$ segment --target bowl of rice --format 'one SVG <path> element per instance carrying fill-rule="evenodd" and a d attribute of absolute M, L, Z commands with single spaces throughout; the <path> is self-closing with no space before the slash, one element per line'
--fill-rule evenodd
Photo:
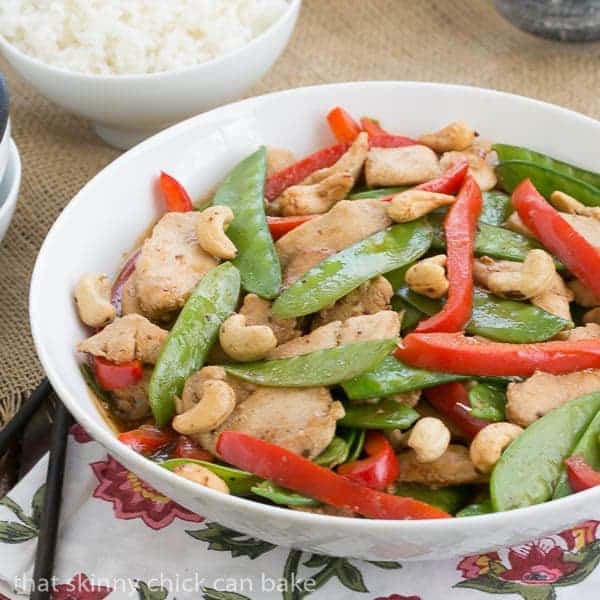
<path fill-rule="evenodd" d="M 302 0 L 97 0 L 1 0 L 0 5 L 0 52 L 23 79 L 43 95 L 66 110 L 89 120 L 100 137 L 113 146 L 127 148 L 170 124 L 238 98 L 269 69 L 284 49 L 295 27 Z"/>

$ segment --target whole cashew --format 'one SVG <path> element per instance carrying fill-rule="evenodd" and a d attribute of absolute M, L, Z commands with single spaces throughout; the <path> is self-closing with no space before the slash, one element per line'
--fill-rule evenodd
<path fill-rule="evenodd" d="M 175 467 L 174 473 L 195 483 L 226 494 L 231 493 L 226 482 L 214 473 L 204 466 L 193 463 L 187 463 Z"/>
<path fill-rule="evenodd" d="M 423 144 L 429 147 L 438 153 L 442 153 L 450 151 L 459 151 L 464 150 L 472 144 L 475 138 L 475 132 L 462 121 L 453 122 L 436 132 L 421 136 L 418 141 Z"/>
<path fill-rule="evenodd" d="M 415 451 L 417 461 L 421 463 L 428 463 L 433 462 L 442 456 L 448 448 L 451 437 L 450 431 L 441 420 L 433 417 L 423 417 L 415 424 L 410 433 L 408 438 L 407 445 Z"/>
<path fill-rule="evenodd" d="M 281 215 L 286 216 L 317 214 L 326 212 L 337 202 L 345 198 L 353 186 L 355 180 L 350 172 L 338 172 L 317 183 L 308 185 L 298 185 L 287 188 L 278 199 Z"/>
<path fill-rule="evenodd" d="M 406 283 L 412 291 L 426 296 L 432 298 L 441 298 L 447 293 L 449 286 L 449 282 L 446 276 L 445 268 L 446 260 L 446 255 L 438 255 L 417 262 L 408 269 L 405 276 Z"/>
<path fill-rule="evenodd" d="M 539 296 L 549 289 L 552 285 L 556 271 L 552 257 L 545 250 L 535 249 L 529 251 L 519 271 L 500 271 L 492 272 L 488 278 L 488 286 L 491 291 L 501 296 L 516 299 L 527 299 Z"/>
<path fill-rule="evenodd" d="M 414 189 L 416 190 L 410 190 L 394 195 L 387 210 L 389 216 L 396 222 L 401 223 L 412 221 L 417 219 L 427 214 L 440 207 L 453 204 L 455 200 L 454 196 Z"/>
<path fill-rule="evenodd" d="M 236 404 L 235 392 L 228 384 L 220 380 L 206 380 L 203 385 L 203 393 L 199 402 L 185 412 L 175 417 L 172 422 L 172 427 L 179 433 L 186 435 L 209 432 L 219 427 L 232 413 Z"/>
<path fill-rule="evenodd" d="M 506 422 L 497 422 L 489 425 L 480 430 L 473 439 L 470 446 L 470 456 L 471 460 L 477 469 L 483 473 L 489 473 L 493 468 L 500 458 L 503 451 L 512 441 L 518 437 L 523 430 L 520 426 Z"/>
<path fill-rule="evenodd" d="M 571 196 L 561 191 L 556 190 L 551 194 L 550 199 L 551 204 L 559 211 L 566 213 L 590 217 L 596 219 L 600 219 L 600 207 L 590 207 L 586 206 Z"/>
<path fill-rule="evenodd" d="M 74 294 L 80 318 L 86 325 L 96 328 L 102 327 L 115 319 L 116 315 L 116 309 L 110 302 L 111 287 L 109 279 L 105 274 L 89 273 L 81 277 L 76 286 Z"/>
<path fill-rule="evenodd" d="M 221 326 L 219 334 L 219 338 L 221 346 L 225 353 L 236 361 L 244 362 L 262 359 L 272 350 L 277 346 L 277 340 L 275 335 L 271 328 L 266 325 L 256 325 L 250 326 L 246 324 L 246 316 L 239 314 L 234 314 L 227 319 Z"/>
<path fill-rule="evenodd" d="M 237 249 L 231 240 L 227 237 L 225 233 L 229 225 L 233 220 L 234 216 L 231 208 L 224 206 L 213 206 L 203 210 L 199 217 L 196 228 L 196 236 L 201 248 L 216 258 L 227 259 L 233 259 L 237 254 Z"/>

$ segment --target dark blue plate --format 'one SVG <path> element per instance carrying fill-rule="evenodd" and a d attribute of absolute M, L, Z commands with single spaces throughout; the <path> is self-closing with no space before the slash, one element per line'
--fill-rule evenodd
<path fill-rule="evenodd" d="M 0 140 L 2 139 L 6 130 L 9 114 L 9 97 L 8 90 L 5 79 L 0 72 Z"/>

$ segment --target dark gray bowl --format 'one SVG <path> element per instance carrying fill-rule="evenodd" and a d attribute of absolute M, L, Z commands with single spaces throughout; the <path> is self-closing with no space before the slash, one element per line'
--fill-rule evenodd
<path fill-rule="evenodd" d="M 493 0 L 497 9 L 506 19 L 519 28 L 525 31 L 547 38 L 564 41 L 591 41 L 600 39 L 600 0 Z"/>

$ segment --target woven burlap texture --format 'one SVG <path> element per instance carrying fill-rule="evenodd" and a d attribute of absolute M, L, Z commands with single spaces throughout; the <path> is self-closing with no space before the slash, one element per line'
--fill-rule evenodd
<path fill-rule="evenodd" d="M 554 102 L 596 117 L 600 117 L 600 44 L 568 45 L 538 39 L 517 30 L 495 13 L 490 1 L 482 0 L 445 1 L 425 0 L 305 0 L 298 27 L 286 52 L 266 77 L 251 91 L 250 95 L 304 85 L 336 81 L 382 79 L 425 80 L 469 84 L 500 89 Z M 35 387 L 42 376 L 31 338 L 28 322 L 27 298 L 30 276 L 37 253 L 47 231 L 63 207 L 86 182 L 117 156 L 118 152 L 106 146 L 90 132 L 86 123 L 58 109 L 17 79 L 1 62 L 0 69 L 7 74 L 10 88 L 13 134 L 22 156 L 24 169 L 19 203 L 13 223 L 0 251 L 0 424 L 15 411 L 24 393 Z"/>

